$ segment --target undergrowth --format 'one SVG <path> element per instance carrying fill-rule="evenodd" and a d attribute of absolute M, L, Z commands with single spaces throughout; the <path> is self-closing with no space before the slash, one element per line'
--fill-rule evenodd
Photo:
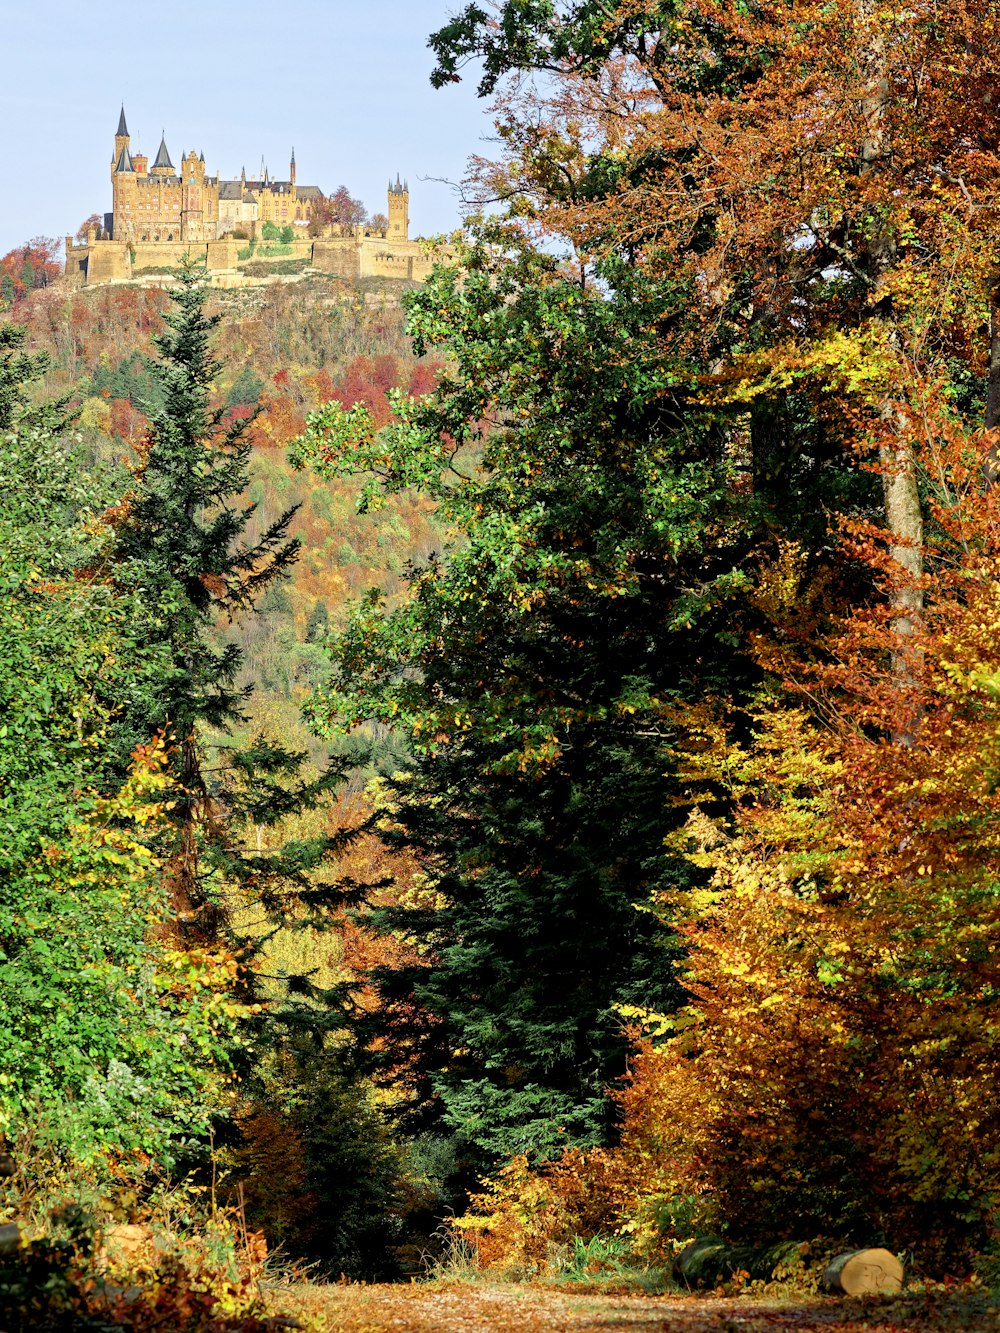
<path fill-rule="evenodd" d="M 72 1205 L 50 1215 L 47 1234 L 31 1237 L 14 1253 L 0 1256 L 0 1305 L 4 1333 L 59 1333 L 70 1328 L 85 1333 L 106 1333 L 123 1328 L 138 1333 L 168 1330 L 172 1333 L 271 1333 L 291 1325 L 285 1317 L 269 1314 L 254 1265 L 236 1262 L 232 1252 L 227 1262 L 213 1256 L 203 1238 L 174 1240 L 167 1248 L 151 1243 L 143 1252 L 124 1258 L 109 1244 L 89 1213 Z"/>

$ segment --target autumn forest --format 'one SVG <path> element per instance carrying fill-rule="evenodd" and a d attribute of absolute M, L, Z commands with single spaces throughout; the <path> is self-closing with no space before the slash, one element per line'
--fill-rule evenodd
<path fill-rule="evenodd" d="M 497 127 L 462 188 L 467 216 L 426 284 L 311 274 L 222 292 L 191 262 L 159 282 L 68 290 L 44 238 L 0 259 L 0 1327 L 254 1332 L 259 1329 L 736 1328 L 755 1327 L 990 1328 L 1000 1309 L 1000 17 L 977 0 L 916 0 L 903 10 L 862 0 L 500 0 L 459 10 L 428 37 L 434 86 L 477 80 Z M 830 1261 L 870 1249 L 906 1271 L 833 1323 L 828 1302 L 857 1295 Z M 447 1301 L 457 1289 L 543 1303 L 462 1323 Z M 612 1317 L 543 1304 L 568 1290 L 623 1304 Z"/>

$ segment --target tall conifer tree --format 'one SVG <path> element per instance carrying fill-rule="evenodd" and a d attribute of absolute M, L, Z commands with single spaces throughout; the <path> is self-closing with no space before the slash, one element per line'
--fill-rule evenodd
<path fill-rule="evenodd" d="M 254 540 L 247 533 L 256 505 L 239 500 L 248 485 L 249 418 L 229 419 L 224 407 L 212 407 L 211 392 L 218 368 L 209 343 L 220 316 L 205 313 L 206 291 L 194 266 L 183 267 L 164 332 L 153 339 L 161 357 L 150 365 L 161 405 L 149 404 L 151 426 L 135 472 L 135 485 L 119 507 L 111 553 L 118 581 L 141 594 L 146 609 L 140 648 L 147 669 L 126 698 L 118 700 L 118 748 L 121 759 L 153 732 L 164 731 L 173 741 L 175 770 L 183 792 L 176 815 L 182 838 L 174 875 L 178 911 L 189 912 L 200 902 L 196 826 L 209 810 L 197 729 L 203 725 L 225 728 L 242 718 L 241 706 L 251 690 L 238 684 L 242 655 L 237 645 L 216 646 L 213 632 L 218 620 L 251 609 L 258 595 L 288 570 L 297 557 L 300 541 L 287 535 L 295 507 L 286 510 Z M 290 757 L 282 753 L 276 761 L 286 769 Z"/>

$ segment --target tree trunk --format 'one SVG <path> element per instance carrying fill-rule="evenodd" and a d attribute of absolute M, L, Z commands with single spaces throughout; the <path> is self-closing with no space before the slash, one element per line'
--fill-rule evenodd
<path fill-rule="evenodd" d="M 893 674 L 902 689 L 913 683 L 919 666 L 919 655 L 905 645 L 915 632 L 924 606 L 922 590 L 924 531 L 916 468 L 907 420 L 887 397 L 882 404 L 882 422 L 894 422 L 895 441 L 879 444 L 886 526 L 891 538 L 890 552 L 900 571 L 891 592 L 896 613 L 893 626 L 902 643 L 893 656 Z M 863 178 L 877 172 L 885 149 L 885 124 L 890 88 L 884 40 L 878 26 L 878 7 L 874 0 L 857 0 L 858 62 L 863 90 L 860 101 L 863 135 L 859 153 L 859 175 Z M 873 304 L 877 306 L 878 288 L 894 257 L 894 245 L 889 234 L 881 230 L 872 239 L 868 255 L 868 268 L 873 287 Z M 917 718 L 911 716 L 903 720 L 893 733 L 897 743 L 912 746 Z"/>
<path fill-rule="evenodd" d="M 922 575 L 924 527 L 912 447 L 907 435 L 905 423 L 893 412 L 896 422 L 896 443 L 880 445 L 879 452 L 887 527 L 892 537 L 890 554 L 899 571 L 892 590 L 894 609 L 893 629 L 900 642 L 892 657 L 893 676 L 901 691 L 910 689 L 919 675 L 921 652 L 911 642 L 923 609 Z M 918 714 L 909 711 L 898 723 L 893 732 L 893 740 L 899 744 L 910 748 L 914 743 Z"/>
<path fill-rule="evenodd" d="M 990 343 L 987 398 L 984 422 L 985 430 L 992 430 L 1000 427 L 1000 322 L 996 302 L 996 293 L 991 293 L 989 328 Z M 1000 477 L 1000 445 L 995 444 L 990 447 L 983 466 L 984 478 L 988 488 L 993 486 Z"/>
<path fill-rule="evenodd" d="M 6 1255 L 16 1253 L 25 1243 L 25 1229 L 19 1222 L 0 1225 L 0 1255 Z"/>
<path fill-rule="evenodd" d="M 207 944 L 217 944 L 224 918 L 222 909 L 207 898 L 201 884 L 199 846 L 199 829 L 207 824 L 212 815 L 211 804 L 202 773 L 196 737 L 193 730 L 181 744 L 180 784 L 183 794 L 178 804 L 176 817 L 179 830 L 179 845 L 171 863 L 170 874 L 172 905 L 176 922 L 182 936 Z"/>

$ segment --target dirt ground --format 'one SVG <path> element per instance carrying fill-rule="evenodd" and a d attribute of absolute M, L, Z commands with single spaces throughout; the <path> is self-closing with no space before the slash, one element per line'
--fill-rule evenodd
<path fill-rule="evenodd" d="M 937 1292 L 928 1297 L 907 1296 L 868 1303 L 822 1298 L 783 1301 L 747 1297 L 681 1296 L 606 1296 L 570 1293 L 529 1286 L 492 1286 L 436 1282 L 407 1285 L 338 1285 L 289 1288 L 274 1293 L 276 1310 L 313 1318 L 322 1314 L 328 1333 L 571 1333 L 775 1333 L 779 1330 L 802 1330 L 806 1333 L 846 1333 L 859 1329 L 871 1333 L 938 1333 L 942 1330 L 1000 1330 L 1000 1306 L 978 1294 Z"/>

